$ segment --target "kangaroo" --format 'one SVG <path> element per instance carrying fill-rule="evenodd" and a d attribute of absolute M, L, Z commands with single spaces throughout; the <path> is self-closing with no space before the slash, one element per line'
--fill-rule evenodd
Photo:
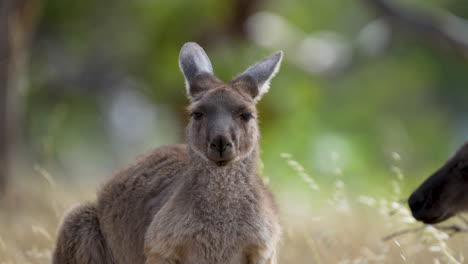
<path fill-rule="evenodd" d="M 276 264 L 276 247 L 280 237 L 280 224 L 276 206 L 272 195 L 257 174 L 257 163 L 259 159 L 259 130 L 257 120 L 256 104 L 262 95 L 268 91 L 270 81 L 278 71 L 282 58 L 282 50 L 260 61 L 226 84 L 215 77 L 210 60 L 202 48 L 195 43 L 187 43 L 182 47 L 179 57 L 179 65 L 185 78 L 186 91 L 190 102 L 188 109 L 190 120 L 186 129 L 186 144 L 165 146 L 157 148 L 131 165 L 119 171 L 104 184 L 98 193 L 96 202 L 79 205 L 71 210 L 62 221 L 53 255 L 53 264 L 111 263 L 181 264 Z"/>
<path fill-rule="evenodd" d="M 438 170 L 432 175 L 415 190 L 410 197 L 408 202 L 413 215 L 417 220 L 429 224 L 435 224 L 443 221 L 461 212 L 468 211 L 468 142 L 465 142 L 463 146 Z"/>

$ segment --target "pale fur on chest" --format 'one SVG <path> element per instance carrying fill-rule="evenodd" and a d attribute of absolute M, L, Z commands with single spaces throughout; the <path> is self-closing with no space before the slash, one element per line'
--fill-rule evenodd
<path fill-rule="evenodd" d="M 268 240 L 274 240 L 274 223 L 266 222 L 268 212 L 264 212 L 258 204 L 262 203 L 260 194 L 256 193 L 252 180 L 258 176 L 246 174 L 242 167 L 235 167 L 230 169 L 204 170 L 196 170 L 189 172 L 184 176 L 192 179 L 182 184 L 173 197 L 155 216 L 147 232 L 145 242 L 145 248 L 155 251 L 168 253 L 166 257 L 178 255 L 182 258 L 186 255 L 196 255 L 208 262 L 214 263 L 231 259 L 241 258 L 253 245 L 264 244 L 267 248 Z"/>

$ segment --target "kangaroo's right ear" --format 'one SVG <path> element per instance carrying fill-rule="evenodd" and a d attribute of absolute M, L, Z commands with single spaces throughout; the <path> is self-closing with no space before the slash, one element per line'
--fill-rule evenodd
<path fill-rule="evenodd" d="M 194 99 L 200 94 L 212 87 L 214 83 L 219 82 L 214 75 L 212 66 L 210 61 L 207 55 L 203 49 L 197 44 L 193 42 L 187 42 L 182 48 L 180 52 L 179 59 L 179 66 L 185 78 L 185 83 L 187 94 L 190 99 Z"/>

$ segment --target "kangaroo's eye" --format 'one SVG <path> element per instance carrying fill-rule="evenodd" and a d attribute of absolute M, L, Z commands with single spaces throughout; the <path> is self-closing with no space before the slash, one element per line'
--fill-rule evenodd
<path fill-rule="evenodd" d="M 198 112 L 194 112 L 189 115 L 195 120 L 201 120 L 203 116 L 203 113 Z"/>
<path fill-rule="evenodd" d="M 253 118 L 253 115 L 250 113 L 244 113 L 240 115 L 240 118 L 244 121 L 248 121 Z"/>

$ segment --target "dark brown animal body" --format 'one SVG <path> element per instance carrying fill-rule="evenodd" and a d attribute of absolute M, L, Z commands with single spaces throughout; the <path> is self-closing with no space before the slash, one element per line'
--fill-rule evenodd
<path fill-rule="evenodd" d="M 277 71 L 283 54 L 277 53 L 252 66 L 229 83 L 223 83 L 215 77 L 209 60 L 201 47 L 194 43 L 187 43 L 181 50 L 179 63 L 186 79 L 187 92 L 191 101 L 189 108 L 191 119 L 187 127 L 187 144 L 162 147 L 156 149 L 132 165 L 120 171 L 105 184 L 98 194 L 97 202 L 78 206 L 69 212 L 62 223 L 53 257 L 53 263 L 116 263 L 193 264 L 197 263 L 216 264 L 276 264 L 276 246 L 280 236 L 280 225 L 273 197 L 257 175 L 258 145 L 259 136 L 255 105 L 261 95 L 267 91 L 269 81 Z"/>
<path fill-rule="evenodd" d="M 411 196 L 409 200 L 409 205 L 411 209 L 413 216 L 418 220 L 428 224 L 435 224 L 443 221 L 459 213 L 468 211 L 468 142 L 466 142 L 447 162 L 416 189 Z"/>

